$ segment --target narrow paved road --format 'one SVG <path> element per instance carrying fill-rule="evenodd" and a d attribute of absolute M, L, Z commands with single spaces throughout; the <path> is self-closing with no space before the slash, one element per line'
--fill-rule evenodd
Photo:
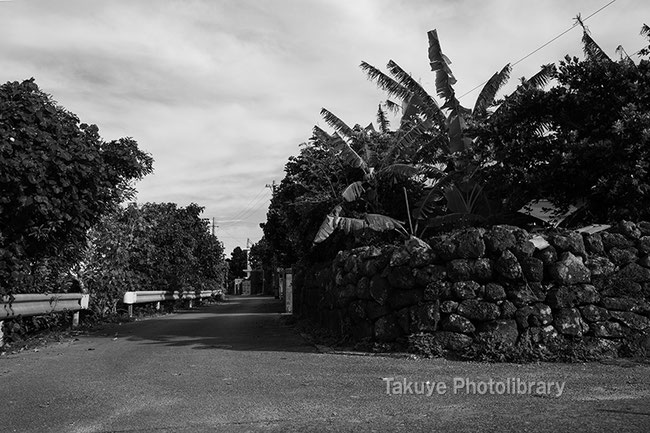
<path fill-rule="evenodd" d="M 111 327 L 70 342 L 50 345 L 35 352 L 25 352 L 0 358 L 0 432 L 119 432 L 366 431 L 604 431 L 650 431 L 650 366 L 632 363 L 548 364 L 535 365 L 493 364 L 320 353 L 281 320 L 281 304 L 272 298 L 233 298 L 227 303 Z M 454 379 L 480 382 L 513 380 L 566 382 L 561 396 L 534 394 L 470 394 L 465 387 L 453 392 Z M 388 378 L 394 378 L 389 390 L 396 391 L 398 381 L 445 383 L 446 393 L 389 395 Z"/>

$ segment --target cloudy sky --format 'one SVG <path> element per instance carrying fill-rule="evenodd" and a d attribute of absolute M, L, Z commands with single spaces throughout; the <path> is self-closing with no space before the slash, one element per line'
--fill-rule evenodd
<path fill-rule="evenodd" d="M 358 69 L 362 60 L 381 68 L 392 58 L 435 95 L 427 54 L 427 30 L 438 29 L 443 51 L 453 61 L 457 95 L 465 94 L 509 62 L 516 62 L 573 26 L 576 14 L 586 17 L 606 6 L 586 22 L 593 37 L 612 57 L 619 43 L 630 54 L 645 46 L 639 31 L 643 22 L 650 24 L 650 3 L 646 0 L 457 0 L 94 0 L 0 0 L 0 83 L 34 77 L 38 85 L 86 123 L 95 123 L 106 140 L 130 136 L 155 158 L 155 172 L 137 185 L 139 202 L 174 202 L 184 206 L 194 201 L 206 208 L 204 216 L 217 220 L 217 233 L 228 253 L 236 246 L 259 240 L 271 192 L 265 185 L 281 180 L 287 157 L 299 153 L 299 144 L 307 140 L 315 124 L 327 129 L 318 112 L 324 106 L 351 125 L 370 123 L 384 94 Z M 557 61 L 566 54 L 581 56 L 580 31 L 575 28 L 514 66 L 511 83 L 536 73 L 542 64 Z M 472 91 L 460 100 L 470 107 L 478 93 Z"/>

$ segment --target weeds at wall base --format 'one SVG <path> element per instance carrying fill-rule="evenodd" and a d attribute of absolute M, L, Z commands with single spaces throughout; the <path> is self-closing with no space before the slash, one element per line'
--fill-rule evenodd
<path fill-rule="evenodd" d="M 424 358 L 457 358 L 468 361 L 491 362 L 527 363 L 542 362 L 557 362 L 572 363 L 609 360 L 620 357 L 650 364 L 650 352 L 638 342 L 623 341 L 615 352 L 606 350 L 598 350 L 593 347 L 588 340 L 577 339 L 554 342 L 545 345 L 526 342 L 511 344 L 490 337 L 478 339 L 469 347 L 456 351 L 446 350 L 440 345 L 433 334 L 419 333 L 407 336 L 408 351 Z"/>

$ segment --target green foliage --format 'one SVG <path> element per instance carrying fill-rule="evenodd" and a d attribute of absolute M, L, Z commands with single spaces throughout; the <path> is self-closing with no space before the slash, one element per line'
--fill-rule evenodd
<path fill-rule="evenodd" d="M 584 61 L 567 56 L 551 74 L 558 84 L 548 90 L 522 87 L 505 101 L 491 123 L 482 125 L 481 139 L 486 144 L 484 160 L 493 162 L 483 168 L 480 176 L 493 196 L 503 197 L 505 206 L 515 211 L 533 199 L 546 198 L 562 208 L 585 201 L 581 217 L 583 223 L 597 222 L 601 223 L 622 219 L 640 220 L 650 216 L 650 99 L 650 62 L 644 58 L 636 65 L 627 58 L 616 62 L 597 54 L 597 46 L 590 43 L 584 48 L 592 53 Z"/>
<path fill-rule="evenodd" d="M 225 278 L 225 266 L 222 243 L 209 233 L 209 223 L 200 217 L 203 208 L 193 203 L 183 208 L 171 203 L 148 203 L 141 206 L 132 204 L 105 217 L 91 230 L 81 272 L 82 279 L 91 296 L 91 308 L 100 315 L 115 313 L 117 305 L 121 300 L 125 291 L 150 290 L 185 291 L 211 290 L 222 286 Z"/>
<path fill-rule="evenodd" d="M 229 274 L 230 278 L 242 278 L 246 276 L 245 269 L 247 269 L 247 253 L 238 246 L 232 250 L 229 266 Z"/>
<path fill-rule="evenodd" d="M 132 138 L 124 138 L 108 142 L 101 139 L 96 126 L 81 124 L 76 116 L 56 104 L 49 95 L 43 93 L 32 79 L 21 82 L 8 82 L 0 87 L 0 294 L 10 292 L 48 291 L 62 278 L 78 259 L 89 229 L 132 193 L 131 182 L 139 179 L 152 171 L 153 158 L 140 150 Z"/>

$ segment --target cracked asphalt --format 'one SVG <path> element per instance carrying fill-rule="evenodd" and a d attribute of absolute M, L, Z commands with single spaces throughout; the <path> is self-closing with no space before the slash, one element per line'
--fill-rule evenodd
<path fill-rule="evenodd" d="M 273 298 L 251 297 L 231 297 L 228 302 L 119 325 L 110 325 L 84 336 L 32 350 L 0 357 L 0 432 L 145 432 L 370 431 L 543 432 L 547 431 L 650 432 L 650 365 L 623 360 L 604 363 L 570 364 L 500 364 L 374 356 L 344 352 L 322 352 L 281 320 L 282 304 Z M 565 383 L 562 392 L 535 393 L 497 392 L 472 393 L 472 388 L 453 388 L 459 382 L 512 383 L 516 381 Z M 445 385 L 427 395 L 410 390 L 426 390 L 424 383 Z"/>

